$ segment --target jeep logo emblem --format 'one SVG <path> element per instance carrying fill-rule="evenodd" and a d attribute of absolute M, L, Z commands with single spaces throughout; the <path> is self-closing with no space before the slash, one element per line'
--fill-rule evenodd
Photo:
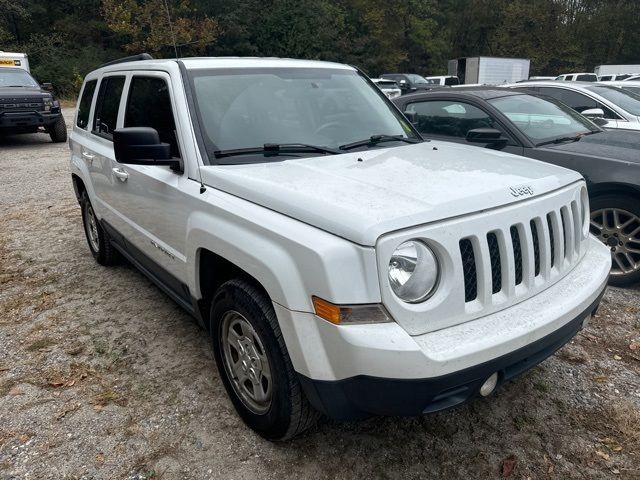
<path fill-rule="evenodd" d="M 531 186 L 526 185 L 524 186 L 516 187 L 512 187 L 510 188 L 510 192 L 515 198 L 526 195 L 532 196 L 534 194 L 533 190 Z"/>

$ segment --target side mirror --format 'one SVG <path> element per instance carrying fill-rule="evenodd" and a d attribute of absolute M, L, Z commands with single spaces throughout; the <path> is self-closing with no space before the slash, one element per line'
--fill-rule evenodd
<path fill-rule="evenodd" d="M 168 165 L 174 167 L 180 163 L 171 157 L 171 149 L 169 144 L 160 142 L 159 135 L 155 129 L 147 127 L 128 127 L 117 129 L 113 132 L 113 142 L 116 161 L 125 164 L 152 165 Z"/>
<path fill-rule="evenodd" d="M 488 144 L 494 147 L 501 147 L 507 144 L 508 140 L 507 138 L 503 137 L 499 130 L 490 128 L 478 128 L 467 131 L 466 141 L 472 143 L 477 143 Z"/>
<path fill-rule="evenodd" d="M 598 126 L 603 127 L 609 124 L 609 122 L 607 119 L 601 117 L 595 118 L 594 118 L 590 120 Z"/>
<path fill-rule="evenodd" d="M 581 114 L 591 119 L 598 118 L 603 118 L 605 114 L 604 113 L 603 109 L 599 108 L 591 108 L 593 109 L 588 109 L 581 112 Z"/>
<path fill-rule="evenodd" d="M 48 82 L 45 82 L 41 84 L 41 88 L 44 90 L 49 91 L 53 91 L 53 87 L 52 83 Z"/>
<path fill-rule="evenodd" d="M 398 82 L 398 84 L 401 90 L 405 90 L 409 88 L 409 85 L 407 81 L 403 79 Z"/>

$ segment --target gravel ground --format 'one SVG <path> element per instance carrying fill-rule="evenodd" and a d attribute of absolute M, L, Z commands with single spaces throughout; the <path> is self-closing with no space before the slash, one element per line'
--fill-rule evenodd
<path fill-rule="evenodd" d="M 599 313 L 584 332 L 552 358 L 491 396 L 454 410 L 421 418 L 380 418 L 354 423 L 337 423 L 326 420 L 300 438 L 285 444 L 272 444 L 254 435 L 236 416 L 217 374 L 206 334 L 181 309 L 128 264 L 106 269 L 97 265 L 89 253 L 70 180 L 67 144 L 52 144 L 44 134 L 0 138 L 0 479 L 115 479 L 300 478 L 525 478 L 640 478 L 640 289 L 608 289 Z"/>

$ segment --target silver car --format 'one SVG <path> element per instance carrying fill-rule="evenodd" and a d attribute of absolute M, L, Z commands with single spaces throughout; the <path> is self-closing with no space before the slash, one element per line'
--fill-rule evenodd
<path fill-rule="evenodd" d="M 541 81 L 510 85 L 511 88 L 524 89 L 555 98 L 594 121 L 604 128 L 611 129 L 615 128 L 633 130 L 640 130 L 640 95 L 627 90 L 623 90 L 610 84 L 602 84 L 590 82 L 575 82 Z"/>
<path fill-rule="evenodd" d="M 612 81 L 606 83 L 609 85 L 640 95 L 640 79 L 635 81 Z"/>

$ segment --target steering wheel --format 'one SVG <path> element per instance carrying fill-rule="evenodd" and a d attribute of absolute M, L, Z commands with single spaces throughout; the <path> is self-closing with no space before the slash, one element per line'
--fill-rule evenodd
<path fill-rule="evenodd" d="M 322 135 L 322 132 L 332 129 L 343 129 L 348 128 L 347 126 L 342 123 L 335 121 L 331 122 L 328 122 L 321 125 L 315 130 L 314 134 L 317 135 Z"/>

